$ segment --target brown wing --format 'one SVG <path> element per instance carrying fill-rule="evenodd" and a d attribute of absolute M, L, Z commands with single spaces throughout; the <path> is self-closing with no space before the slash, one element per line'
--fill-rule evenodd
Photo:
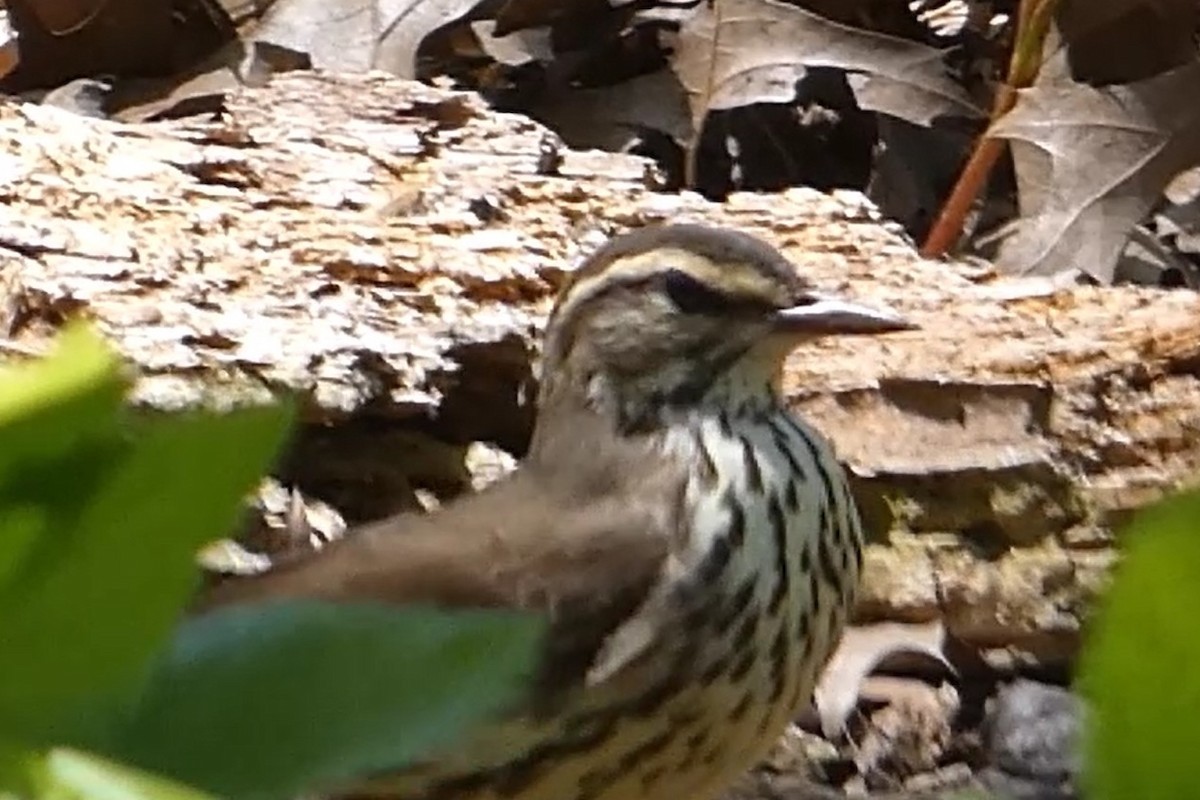
<path fill-rule="evenodd" d="M 674 495 L 679 487 L 636 466 L 625 473 L 588 470 L 571 478 L 526 470 L 480 494 L 463 499 L 432 515 L 404 515 L 360 528 L 319 552 L 255 577 L 231 579 L 215 587 L 199 599 L 199 609 L 280 598 L 300 598 L 433 605 L 445 608 L 515 608 L 544 613 L 550 622 L 537 678 L 542 685 L 564 688 L 581 683 L 607 637 L 642 604 L 660 576 L 664 561 L 674 541 Z"/>

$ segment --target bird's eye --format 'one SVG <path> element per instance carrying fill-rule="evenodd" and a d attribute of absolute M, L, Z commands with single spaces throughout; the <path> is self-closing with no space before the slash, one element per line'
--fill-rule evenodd
<path fill-rule="evenodd" d="M 664 273 L 662 280 L 665 293 L 677 308 L 682 312 L 691 314 L 714 313 L 727 309 L 730 304 L 730 298 L 715 290 L 683 271 L 673 269 Z"/>

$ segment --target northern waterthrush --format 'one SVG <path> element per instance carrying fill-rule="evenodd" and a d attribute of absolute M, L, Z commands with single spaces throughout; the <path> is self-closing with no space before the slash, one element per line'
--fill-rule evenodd
<path fill-rule="evenodd" d="M 689 224 L 643 229 L 614 238 L 589 257 L 564 286 L 546 328 L 537 420 L 528 455 L 513 476 L 428 516 L 406 515 L 369 525 L 300 562 L 216 588 L 208 604 L 286 597 L 434 604 L 446 607 L 518 607 L 545 614 L 550 624 L 524 703 L 427 761 L 395 775 L 369 778 L 343 794 L 423 800 L 710 800 L 764 755 L 809 694 L 847 619 L 861 568 L 862 532 L 846 479 L 826 440 L 783 408 L 776 387 L 783 360 L 800 341 L 829 334 L 874 334 L 908 327 L 899 317 L 817 293 L 776 249 L 747 234 Z"/>

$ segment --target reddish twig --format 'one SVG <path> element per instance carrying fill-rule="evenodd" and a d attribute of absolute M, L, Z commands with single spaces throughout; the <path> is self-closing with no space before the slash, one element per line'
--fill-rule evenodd
<path fill-rule="evenodd" d="M 1018 10 L 1017 28 L 1006 81 L 997 88 L 989 118 L 989 128 L 980 136 L 957 181 L 920 249 L 922 256 L 941 257 L 958 241 L 968 212 L 987 181 L 996 162 L 1004 151 L 1006 142 L 990 135 L 990 128 L 1014 106 L 1020 89 L 1031 86 L 1040 71 L 1042 50 L 1058 0 L 1021 0 Z"/>

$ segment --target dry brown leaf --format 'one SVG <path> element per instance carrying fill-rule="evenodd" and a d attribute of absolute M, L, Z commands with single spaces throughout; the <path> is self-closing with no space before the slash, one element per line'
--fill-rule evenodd
<path fill-rule="evenodd" d="M 255 25 L 269 10 L 276 0 L 215 0 L 239 29 L 245 32 L 246 28 Z"/>
<path fill-rule="evenodd" d="M 514 32 L 537 27 L 549 27 L 566 18 L 602 13 L 611 8 L 607 0 L 505 0 L 495 14 L 496 35 L 501 36 Z"/>
<path fill-rule="evenodd" d="M 66 35 L 85 26 L 91 21 L 105 12 L 105 8 L 110 5 L 106 0 L 39 0 L 31 4 L 30 9 L 36 17 L 39 24 L 49 31 L 57 35 Z M 22 6 L 19 0 L 13 5 Z"/>
<path fill-rule="evenodd" d="M 166 78 L 123 82 L 112 90 L 109 100 L 115 118 L 128 122 L 139 122 L 155 118 L 160 115 L 177 116 L 174 111 L 181 108 L 195 108 L 207 104 L 215 108 L 228 92 L 234 91 L 242 85 L 237 73 L 235 60 L 231 59 L 231 49 L 224 49 L 188 74 Z"/>
<path fill-rule="evenodd" d="M 498 36 L 495 32 L 498 26 L 495 20 L 477 20 L 470 25 L 483 52 L 496 62 L 512 66 L 517 66 L 535 61 L 550 62 L 554 57 L 549 27 L 523 28 L 513 32 Z"/>
<path fill-rule="evenodd" d="M 116 77 L 167 75 L 186 68 L 234 38 L 235 33 L 227 14 L 212 0 L 7 0 L 10 26 L 17 34 L 21 56 L 19 66 L 5 77 L 4 88 L 9 91 L 56 87 L 76 78 L 109 75 Z"/>
<path fill-rule="evenodd" d="M 811 67 L 831 67 L 858 73 L 855 89 L 861 107 L 894 115 L 925 125 L 940 115 L 977 116 L 981 114 L 964 91 L 945 74 L 940 51 L 921 44 L 832 22 L 808 11 L 773 0 L 716 0 L 712 8 L 704 4 L 682 24 L 671 64 L 688 93 L 694 126 L 698 128 L 709 111 L 765 102 L 789 102 L 794 98 L 796 81 Z"/>
<path fill-rule="evenodd" d="M 549 27 L 569 3 L 562 0 L 505 0 L 495 15 L 496 36 L 504 36 L 510 33 L 537 27 Z"/>
<path fill-rule="evenodd" d="M 901 653 L 910 653 L 931 658 L 953 675 L 954 669 L 943 653 L 946 631 L 942 620 L 919 624 L 883 623 L 847 628 L 837 649 L 826 665 L 814 693 L 814 698 L 823 734 L 828 738 L 835 736 L 844 728 L 847 718 L 858 702 L 860 692 L 865 678 L 888 657 Z"/>
<path fill-rule="evenodd" d="M 113 89 L 106 100 L 111 116 L 126 122 L 138 122 L 165 117 L 176 117 L 216 112 L 220 109 L 227 94 L 243 86 L 262 86 L 271 75 L 298 69 L 310 69 L 312 64 L 302 54 L 262 42 L 241 43 L 240 39 L 221 48 L 187 71 L 161 78 L 120 81 Z"/>
<path fill-rule="evenodd" d="M 467 14 L 476 4 L 478 0 L 278 0 L 253 35 L 253 39 L 308 54 L 315 68 L 337 71 L 358 72 L 377 68 L 405 78 L 416 78 L 416 56 L 421 43 L 429 33 Z"/>
<path fill-rule="evenodd" d="M 1016 107 L 993 127 L 992 134 L 1012 140 L 1020 190 L 1021 222 L 1002 246 L 997 263 L 1005 271 L 1016 274 L 1051 274 L 1078 269 L 1102 281 L 1111 281 L 1119 256 L 1133 227 L 1149 213 L 1170 181 L 1185 169 L 1200 164 L 1200 104 L 1196 100 L 1196 86 L 1200 78 L 1200 59 L 1143 82 L 1097 88 L 1077 83 L 1054 83 L 1022 91 Z"/>
<path fill-rule="evenodd" d="M 0 78 L 6 76 L 16 69 L 20 62 L 20 55 L 15 38 L 11 38 L 4 41 L 0 46 Z"/>
<path fill-rule="evenodd" d="M 661 131 L 681 143 L 688 141 L 692 130 L 686 96 L 675 75 L 666 69 L 609 86 L 587 89 L 566 89 L 547 95 L 529 110 L 530 115 L 552 128 L 572 147 L 601 149 L 613 152 L 621 151 L 636 138 L 639 131 L 647 129 Z"/>
<path fill-rule="evenodd" d="M 8 15 L 6 10 L 0 9 L 0 78 L 6 76 L 18 66 L 20 60 L 19 49 L 15 34 L 8 23 Z"/>
<path fill-rule="evenodd" d="M 1056 17 L 1057 31 L 1065 43 L 1072 76 L 1077 80 L 1094 85 L 1104 85 L 1144 80 L 1184 64 L 1195 57 L 1196 45 L 1194 37 L 1200 22 L 1200 4 L 1193 0 L 1078 0 L 1060 3 Z"/>

